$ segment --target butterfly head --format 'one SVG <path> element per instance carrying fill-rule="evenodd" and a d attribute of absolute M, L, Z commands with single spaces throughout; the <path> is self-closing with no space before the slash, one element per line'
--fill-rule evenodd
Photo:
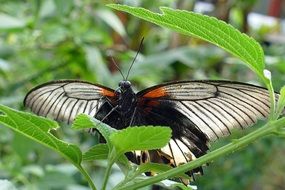
<path fill-rule="evenodd" d="M 131 88 L 131 82 L 127 80 L 124 80 L 120 81 L 118 85 L 121 92 L 124 92 Z"/>

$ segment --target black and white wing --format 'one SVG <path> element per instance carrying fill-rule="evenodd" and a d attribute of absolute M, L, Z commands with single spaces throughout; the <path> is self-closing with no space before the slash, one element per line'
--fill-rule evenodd
<path fill-rule="evenodd" d="M 70 123 L 78 114 L 83 113 L 94 116 L 102 103 L 104 102 L 104 98 L 114 98 L 115 96 L 114 90 L 108 88 L 100 85 L 94 84 L 88 82 L 71 80 L 64 80 L 60 81 L 54 81 L 43 84 L 36 87 L 31 90 L 26 96 L 24 100 L 24 105 L 29 108 L 35 113 L 42 116 L 51 118 L 56 120 Z"/>
<path fill-rule="evenodd" d="M 249 84 L 229 81 L 181 81 L 179 82 L 173 82 L 155 86 L 142 91 L 138 93 L 138 96 L 144 99 L 156 99 L 156 101 L 166 101 L 174 102 L 175 108 L 185 115 L 208 137 L 210 141 L 214 141 L 220 137 L 229 135 L 231 130 L 235 128 L 239 128 L 242 129 L 254 124 L 259 119 L 267 117 L 270 111 L 270 100 L 268 91 L 264 88 Z M 278 94 L 275 95 L 278 99 Z"/>
<path fill-rule="evenodd" d="M 267 117 L 270 111 L 270 99 L 267 89 L 253 85 L 238 82 L 224 81 L 182 81 L 158 85 L 144 90 L 137 94 L 138 99 L 142 106 L 147 107 L 144 112 L 171 120 L 172 125 L 172 134 L 179 134 L 170 141 L 167 146 L 161 149 L 163 160 L 167 160 L 175 166 L 188 162 L 206 153 L 209 142 L 213 142 L 219 138 L 230 134 L 232 129 L 242 129 L 252 125 L 259 119 Z M 173 114 L 169 114 L 166 110 L 171 110 Z M 276 93 L 276 99 L 280 96 Z M 160 109 L 163 114 L 165 115 L 160 115 Z M 188 122 L 183 118 L 187 118 Z M 165 109 L 161 110 L 162 106 Z M 177 121 L 176 123 L 172 121 Z"/>

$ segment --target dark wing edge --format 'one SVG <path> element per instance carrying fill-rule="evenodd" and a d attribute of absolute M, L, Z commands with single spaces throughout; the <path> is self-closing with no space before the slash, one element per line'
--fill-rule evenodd
<path fill-rule="evenodd" d="M 69 123 L 73 121 L 76 116 L 81 113 L 84 113 L 88 115 L 94 116 L 106 98 L 114 98 L 115 94 L 113 90 L 104 86 L 84 81 L 74 80 L 60 80 L 58 81 L 53 81 L 42 84 L 30 90 L 24 99 L 24 106 L 31 109 L 31 111 L 38 115 Z"/>

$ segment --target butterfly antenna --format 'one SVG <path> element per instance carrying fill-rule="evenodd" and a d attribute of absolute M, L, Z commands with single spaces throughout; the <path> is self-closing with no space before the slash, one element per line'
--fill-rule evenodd
<path fill-rule="evenodd" d="M 123 74 L 120 68 L 117 64 L 113 57 L 111 57 L 111 59 L 113 63 L 116 67 L 120 73 L 123 79 L 123 80 L 127 80 L 126 79 Z"/>
<path fill-rule="evenodd" d="M 134 59 L 133 60 L 129 69 L 127 73 L 126 80 L 127 80 L 131 69 L 138 55 L 141 50 L 143 44 L 144 38 L 145 37 L 143 37 L 140 43 L 139 48 L 136 54 Z"/>

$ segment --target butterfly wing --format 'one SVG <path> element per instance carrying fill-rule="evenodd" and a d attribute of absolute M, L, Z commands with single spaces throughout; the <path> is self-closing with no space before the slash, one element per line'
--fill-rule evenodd
<path fill-rule="evenodd" d="M 178 125 L 172 122 L 169 126 L 172 128 L 173 136 L 169 144 L 160 150 L 163 157 L 168 157 L 169 162 L 172 162 L 174 166 L 190 161 L 206 153 L 208 147 L 207 143 L 214 141 L 219 138 L 230 134 L 232 129 L 236 128 L 241 129 L 254 124 L 257 120 L 268 116 L 270 109 L 270 101 L 268 91 L 264 88 L 248 84 L 238 82 L 222 81 L 182 81 L 159 85 L 143 90 L 137 94 L 140 110 L 146 115 L 148 114 L 149 120 L 156 120 L 157 116 L 164 117 L 168 120 L 178 121 Z M 194 136 L 199 137 L 205 136 L 206 140 L 195 140 Z M 172 114 L 166 115 L 171 110 Z M 179 113 L 174 112 L 173 109 Z"/>
<path fill-rule="evenodd" d="M 88 82 L 71 80 L 64 80 L 60 81 L 54 81 L 43 84 L 36 87 L 29 92 L 26 96 L 24 100 L 24 105 L 29 108 L 35 113 L 42 116 L 51 118 L 56 120 L 70 123 L 78 114 L 83 113 L 93 116 L 95 115 L 102 104 L 108 99 L 110 100 L 115 98 L 114 90 L 108 88 L 100 85 L 94 84 Z"/>

